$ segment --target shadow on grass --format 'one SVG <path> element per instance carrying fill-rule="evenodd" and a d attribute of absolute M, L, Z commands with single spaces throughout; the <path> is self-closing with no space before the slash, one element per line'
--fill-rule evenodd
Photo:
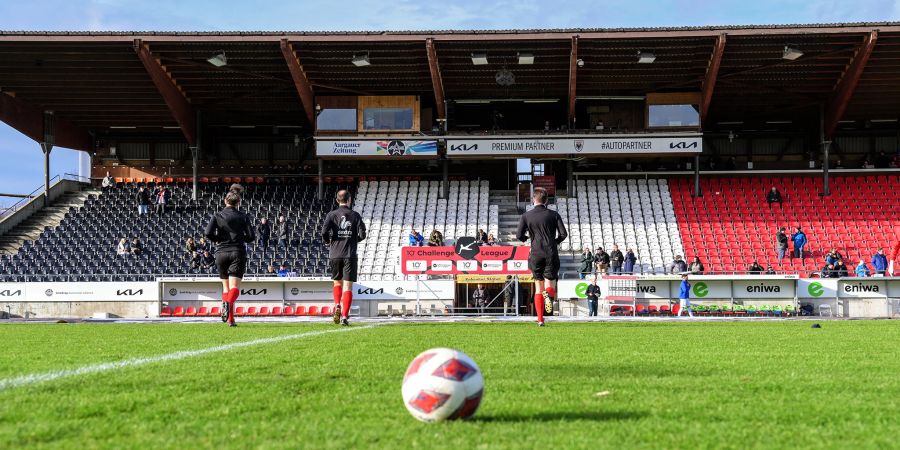
<path fill-rule="evenodd" d="M 645 412 L 625 411 L 569 411 L 565 412 L 544 412 L 515 414 L 477 415 L 470 420 L 477 422 L 491 423 L 492 422 L 503 423 L 536 422 L 557 422 L 579 420 L 599 422 L 637 420 L 647 416 Z"/>

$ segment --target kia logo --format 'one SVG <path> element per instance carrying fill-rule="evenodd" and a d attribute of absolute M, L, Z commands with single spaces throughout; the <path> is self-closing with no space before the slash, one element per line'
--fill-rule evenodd
<path fill-rule="evenodd" d="M 371 288 L 366 288 L 364 289 L 358 289 L 357 292 L 358 295 L 371 295 L 382 294 L 384 291 L 383 287 L 376 290 L 375 290 Z"/>
<path fill-rule="evenodd" d="M 450 150 L 452 151 L 459 152 L 474 151 L 478 150 L 478 144 L 450 144 Z"/>
<path fill-rule="evenodd" d="M 242 289 L 241 291 L 241 295 L 248 295 L 253 296 L 266 295 L 267 293 L 267 288 L 262 288 L 264 289 Z"/>
<path fill-rule="evenodd" d="M 0 296 L 8 297 L 15 296 L 21 296 L 23 291 L 19 290 L 12 291 L 8 289 L 5 290 L 1 291 L 0 292 Z"/>
<path fill-rule="evenodd" d="M 142 295 L 144 291 L 143 292 L 143 289 L 136 290 L 128 289 L 126 290 L 117 290 L 116 293 L 117 296 L 131 296 Z"/>
<path fill-rule="evenodd" d="M 678 142 L 674 142 L 669 144 L 670 149 L 683 149 L 698 148 L 698 142 L 693 142 L 689 143 L 687 142 L 682 141 Z"/>

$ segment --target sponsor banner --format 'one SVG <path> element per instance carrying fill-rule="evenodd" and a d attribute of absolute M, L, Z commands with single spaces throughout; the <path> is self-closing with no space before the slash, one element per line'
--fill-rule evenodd
<path fill-rule="evenodd" d="M 60 302 L 105 301 L 156 301 L 158 297 L 158 286 L 156 282 L 49 282 L 45 283 L 26 283 L 24 301 L 33 302 Z"/>
<path fill-rule="evenodd" d="M 900 279 L 893 279 L 887 281 L 887 286 L 888 296 L 892 298 L 900 298 Z"/>
<path fill-rule="evenodd" d="M 353 290 L 353 300 L 416 300 L 417 296 L 422 300 L 453 300 L 455 296 L 455 282 L 451 280 L 424 280 L 419 282 L 413 281 L 367 281 L 354 283 Z"/>
<path fill-rule="evenodd" d="M 506 283 L 508 275 L 489 275 L 467 274 L 456 275 L 457 283 L 465 284 L 480 283 Z M 517 275 L 519 283 L 530 283 L 534 281 L 532 274 L 527 274 L 523 275 Z"/>
<path fill-rule="evenodd" d="M 361 156 L 384 157 L 427 156 L 437 156 L 437 140 L 389 140 L 316 140 L 316 152 L 318 157 L 352 157 Z"/>
<path fill-rule="evenodd" d="M 333 300 L 332 291 L 333 285 L 333 281 L 311 281 L 309 282 L 289 282 L 284 284 L 284 295 L 285 300 L 290 301 L 317 300 L 322 301 L 329 300 Z"/>
<path fill-rule="evenodd" d="M 696 154 L 702 151 L 702 134 L 685 134 L 683 135 L 582 135 L 558 136 L 543 135 L 531 136 L 494 136 L 483 138 L 464 137 L 456 138 L 447 136 L 447 154 L 452 157 L 471 156 L 507 156 L 538 155 L 565 155 L 574 154 L 599 155 L 668 154 Z"/>
<path fill-rule="evenodd" d="M 222 291 L 222 284 L 218 280 L 205 282 L 163 283 L 162 290 L 163 301 L 221 301 Z M 255 301 L 283 301 L 283 284 L 279 282 L 245 282 L 241 286 L 241 294 L 238 300 Z"/>
<path fill-rule="evenodd" d="M 26 296 L 25 293 L 27 284 L 23 283 L 0 283 L 0 302 L 20 301 L 24 301 Z"/>
<path fill-rule="evenodd" d="M 803 299 L 833 299 L 837 296 L 838 280 L 834 279 L 810 278 L 812 279 L 799 279 L 797 283 L 797 297 Z"/>
<path fill-rule="evenodd" d="M 887 295 L 887 281 L 874 278 L 855 278 L 853 279 L 841 279 L 838 283 L 838 296 L 841 298 L 885 298 Z"/>
<path fill-rule="evenodd" d="M 476 243 L 474 237 L 459 237 L 454 248 L 450 246 L 430 247 L 405 247 L 401 248 L 400 269 L 402 274 L 409 275 L 454 275 L 459 274 L 520 275 L 531 274 L 526 263 L 531 249 L 526 246 L 482 246 Z"/>
<path fill-rule="evenodd" d="M 755 280 L 732 280 L 734 298 L 748 299 L 767 298 L 775 298 L 782 299 L 795 297 L 795 280 L 761 279 Z"/>
<path fill-rule="evenodd" d="M 691 285 L 690 298 L 698 300 L 711 299 L 727 299 L 731 298 L 732 290 L 731 282 L 726 280 L 710 280 L 689 280 Z M 672 286 L 672 290 L 673 298 L 677 298 L 680 294 L 680 281 L 676 281 Z"/>
<path fill-rule="evenodd" d="M 669 299 L 671 291 L 671 281 L 667 280 L 637 280 L 635 298 L 638 299 Z"/>

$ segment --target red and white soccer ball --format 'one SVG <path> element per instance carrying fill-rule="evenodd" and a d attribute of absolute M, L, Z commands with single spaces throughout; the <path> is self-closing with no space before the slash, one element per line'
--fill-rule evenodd
<path fill-rule="evenodd" d="M 421 353 L 410 363 L 403 380 L 402 393 L 404 403 L 409 412 L 417 419 L 424 422 L 437 422 L 447 420 L 466 419 L 474 415 L 480 404 L 483 394 L 484 382 L 482 374 L 476 363 L 461 351 L 445 348 L 434 348 Z"/>

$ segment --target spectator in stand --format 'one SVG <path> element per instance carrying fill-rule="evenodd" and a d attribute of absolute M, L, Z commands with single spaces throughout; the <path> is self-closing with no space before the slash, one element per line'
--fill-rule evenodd
<path fill-rule="evenodd" d="M 262 218 L 257 226 L 257 233 L 259 237 L 258 241 L 258 245 L 264 249 L 268 248 L 270 240 L 272 228 L 267 218 Z"/>
<path fill-rule="evenodd" d="M 133 255 L 138 255 L 142 254 L 143 248 L 141 241 L 137 238 L 133 238 L 133 239 L 130 245 L 130 253 Z"/>
<path fill-rule="evenodd" d="M 281 264 L 277 273 L 278 278 L 279 277 L 288 277 L 290 273 L 290 272 L 285 265 L 286 264 Z"/>
<path fill-rule="evenodd" d="M 857 277 L 869 277 L 871 273 L 869 268 L 866 264 L 864 260 L 861 259 L 855 269 L 855 273 Z"/>
<path fill-rule="evenodd" d="M 843 169 L 845 168 L 842 163 L 842 161 L 841 159 L 837 159 L 833 167 L 835 169 Z"/>
<path fill-rule="evenodd" d="M 414 229 L 412 229 L 408 237 L 409 239 L 409 246 L 424 246 L 424 237 Z"/>
<path fill-rule="evenodd" d="M 628 248 L 624 257 L 623 266 L 623 273 L 630 274 L 634 272 L 634 268 L 636 263 L 636 257 L 632 249 Z"/>
<path fill-rule="evenodd" d="M 601 290 L 597 284 L 597 278 L 593 277 L 591 280 L 591 284 L 587 287 L 588 308 L 589 316 L 597 316 L 597 312 L 598 308 L 599 298 L 601 294 Z"/>
<path fill-rule="evenodd" d="M 271 277 L 275 277 L 279 275 L 278 274 L 273 265 L 270 262 L 270 265 L 269 263 L 265 272 L 265 276 Z"/>
<path fill-rule="evenodd" d="M 724 165 L 723 169 L 725 170 L 732 171 L 737 169 L 737 163 L 736 158 L 733 156 L 729 158 L 729 159 Z"/>
<path fill-rule="evenodd" d="M 691 274 L 696 275 L 702 274 L 705 270 L 705 268 L 701 261 L 699 257 L 695 257 L 689 266 L 688 270 Z"/>
<path fill-rule="evenodd" d="M 888 262 L 883 248 L 880 248 L 872 258 L 872 264 L 875 275 L 879 275 L 884 276 L 887 270 L 888 266 Z"/>
<path fill-rule="evenodd" d="M 476 234 L 476 240 L 479 244 L 483 244 L 487 242 L 488 238 L 488 236 L 484 231 L 483 229 L 479 229 L 477 233 Z"/>
<path fill-rule="evenodd" d="M 804 247 L 808 244 L 808 240 L 805 234 L 799 226 L 795 228 L 795 232 L 791 235 L 791 239 L 794 244 L 794 257 L 799 257 L 802 261 L 804 258 Z"/>
<path fill-rule="evenodd" d="M 211 245 L 206 240 L 204 237 L 201 237 L 197 243 L 196 248 L 197 246 L 197 251 L 201 253 L 205 251 L 212 251 Z"/>
<path fill-rule="evenodd" d="M 494 235 L 489 233 L 486 243 L 489 246 L 494 246 L 499 245 L 499 244 Z"/>
<path fill-rule="evenodd" d="M 668 273 L 673 274 L 679 274 L 687 272 L 687 263 L 683 260 L 681 255 L 676 255 L 674 261 L 670 264 L 668 269 Z"/>
<path fill-rule="evenodd" d="M 611 273 L 616 274 L 622 273 L 622 268 L 624 260 L 624 256 L 620 250 L 619 251 L 618 245 L 614 245 L 613 250 L 610 254 L 610 263 Z"/>
<path fill-rule="evenodd" d="M 600 274 L 608 274 L 608 270 L 609 266 L 610 258 L 609 254 L 601 247 L 598 247 L 597 252 L 594 257 L 594 261 L 596 266 L 596 271 Z"/>
<path fill-rule="evenodd" d="M 127 255 L 130 253 L 127 242 L 127 239 L 123 238 L 121 238 L 117 247 L 117 255 L 122 256 Z"/>
<path fill-rule="evenodd" d="M 862 166 L 862 168 L 865 169 L 873 169 L 876 167 L 872 163 L 868 157 L 863 161 Z"/>
<path fill-rule="evenodd" d="M 770 208 L 771 208 L 772 203 L 778 203 L 782 207 L 782 196 L 780 192 L 774 185 L 766 196 L 766 200 Z"/>
<path fill-rule="evenodd" d="M 196 246 L 194 239 L 190 237 L 186 240 L 185 249 L 185 259 L 189 260 L 190 258 L 197 249 Z"/>
<path fill-rule="evenodd" d="M 150 194 L 142 185 L 139 189 L 136 195 L 136 201 L 138 206 L 138 210 L 139 216 L 149 214 L 149 209 L 151 202 L 150 198 Z"/>
<path fill-rule="evenodd" d="M 433 230 L 431 234 L 428 242 L 428 246 L 444 246 L 444 238 L 441 232 L 437 230 Z"/>
<path fill-rule="evenodd" d="M 114 181 L 113 177 L 111 177 L 109 172 L 107 172 L 105 177 L 103 178 L 101 182 L 101 186 L 103 190 L 107 190 L 113 187 L 114 185 Z"/>
<path fill-rule="evenodd" d="M 748 267 L 748 273 L 752 275 L 758 275 L 762 273 L 764 269 L 763 268 L 755 259 L 752 264 Z"/>
<path fill-rule="evenodd" d="M 156 205 L 156 213 L 161 216 L 164 215 L 166 207 L 171 197 L 171 193 L 165 185 L 161 185 L 154 194 L 153 200 Z"/>
<path fill-rule="evenodd" d="M 509 308 L 513 303 L 514 297 L 514 284 L 512 280 L 512 276 L 507 275 L 505 283 L 502 291 L 503 299 L 504 316 L 506 315 Z"/>
<path fill-rule="evenodd" d="M 284 247 L 285 248 L 289 246 L 290 227 L 286 220 L 285 216 L 281 215 L 278 220 L 277 229 L 277 234 L 278 238 L 277 243 L 277 247 L 280 248 Z"/>
<path fill-rule="evenodd" d="M 822 269 L 821 273 L 821 277 L 824 278 L 837 278 L 837 273 L 833 264 L 826 264 L 824 268 Z"/>
<path fill-rule="evenodd" d="M 875 168 L 890 168 L 891 161 L 891 157 L 890 157 L 882 150 L 875 159 L 874 164 Z"/>
<path fill-rule="evenodd" d="M 590 274 L 593 270 L 594 257 L 589 248 L 590 247 L 584 247 L 581 257 L 581 262 L 579 268 L 579 275 L 580 279 L 584 279 L 589 272 Z"/>
<path fill-rule="evenodd" d="M 200 265 L 201 269 L 205 271 L 209 271 L 213 267 L 215 266 L 215 258 L 210 254 L 209 250 L 204 250 L 202 255 L 200 259 Z"/>
<path fill-rule="evenodd" d="M 841 253 L 835 248 L 833 248 L 826 254 L 825 261 L 828 264 L 836 264 L 839 260 L 843 259 Z"/>
<path fill-rule="evenodd" d="M 763 273 L 766 275 L 776 275 L 776 272 L 770 263 L 768 266 L 767 264 L 766 271 Z"/>
<path fill-rule="evenodd" d="M 201 262 L 201 255 L 198 251 L 194 251 L 190 254 L 189 261 L 189 265 L 192 270 L 196 270 L 200 268 Z"/>
<path fill-rule="evenodd" d="M 788 238 L 785 227 L 780 227 L 776 234 L 776 239 L 775 244 L 778 263 L 781 264 L 787 250 L 788 246 Z"/>
<path fill-rule="evenodd" d="M 834 265 L 834 269 L 838 277 L 848 277 L 849 273 L 848 269 L 842 259 L 838 259 Z"/>

